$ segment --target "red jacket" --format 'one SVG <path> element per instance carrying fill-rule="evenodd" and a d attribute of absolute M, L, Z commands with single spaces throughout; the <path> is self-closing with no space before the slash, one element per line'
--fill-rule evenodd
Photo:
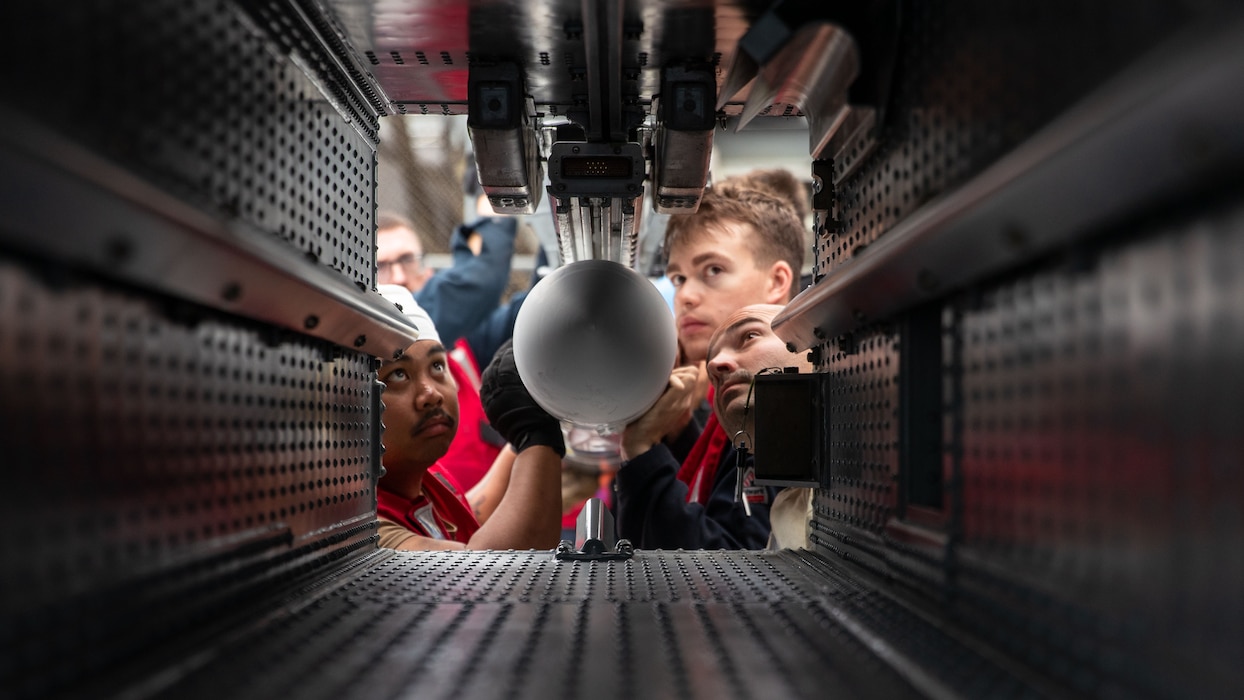
<path fill-rule="evenodd" d="M 382 486 L 377 489 L 377 514 L 418 534 L 437 539 L 451 540 L 465 544 L 480 527 L 467 501 L 450 483 L 429 470 L 422 482 L 422 494 L 413 501 L 386 490 Z"/>
<path fill-rule="evenodd" d="M 504 442 L 490 427 L 483 409 L 479 392 L 479 371 L 469 346 L 460 338 L 449 356 L 449 368 L 458 385 L 459 417 L 457 432 L 446 454 L 428 471 L 447 475 L 454 486 L 464 493 L 480 481 L 487 472 L 503 446 Z"/>

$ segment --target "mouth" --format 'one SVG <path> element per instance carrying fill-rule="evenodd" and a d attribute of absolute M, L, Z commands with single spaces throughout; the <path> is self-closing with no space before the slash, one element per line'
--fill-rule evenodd
<path fill-rule="evenodd" d="M 453 430 L 454 426 L 454 421 L 447 417 L 436 417 L 427 420 L 419 424 L 412 430 L 412 434 L 427 437 L 433 437 L 445 434 Z"/>
<path fill-rule="evenodd" d="M 751 381 L 751 376 L 740 376 L 743 374 L 737 372 L 729 375 L 725 381 L 720 384 L 716 390 L 717 395 L 723 397 L 727 394 L 737 389 L 739 390 L 746 391 L 750 385 Z"/>
<path fill-rule="evenodd" d="M 697 319 L 690 317 L 686 317 L 679 322 L 679 330 L 685 333 L 694 332 L 707 327 L 707 324 Z"/>

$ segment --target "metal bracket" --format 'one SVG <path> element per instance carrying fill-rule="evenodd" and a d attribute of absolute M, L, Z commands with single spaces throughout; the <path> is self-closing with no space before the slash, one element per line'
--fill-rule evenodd
<path fill-rule="evenodd" d="M 634 546 L 626 539 L 615 540 L 613 517 L 599 498 L 590 498 L 586 502 L 576 522 L 576 542 L 563 541 L 558 545 L 555 556 L 559 561 L 572 561 L 623 560 L 631 558 L 634 553 Z"/>

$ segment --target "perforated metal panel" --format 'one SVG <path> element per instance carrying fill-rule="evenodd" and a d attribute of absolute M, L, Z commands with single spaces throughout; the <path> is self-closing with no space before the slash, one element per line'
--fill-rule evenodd
<path fill-rule="evenodd" d="M 897 337 L 882 331 L 869 334 L 858 340 L 854 337 L 833 342 L 827 360 L 831 377 L 828 387 L 830 463 L 829 489 L 819 497 L 817 505 L 833 520 L 872 533 L 879 533 L 897 507 L 897 487 L 899 435 L 899 375 Z"/>
<path fill-rule="evenodd" d="M 962 302 L 964 428 L 961 447 L 963 482 L 963 587 L 983 599 L 978 629 L 1020 653 L 1039 656 L 1052 674 L 1093 692 L 1180 694 L 1180 675 L 1193 671 L 1219 692 L 1244 650 L 1244 606 L 1236 593 L 1244 582 L 1244 504 L 1243 452 L 1244 340 L 1244 212 L 1236 205 L 1187 221 L 1139 226 L 1150 235 L 1127 246 L 1113 246 L 992 289 L 978 300 Z M 997 635 L 998 614 L 1039 625 L 1030 636 Z M 1103 650 L 1124 649 L 1114 664 Z"/>
<path fill-rule="evenodd" d="M 242 219 L 365 289 L 374 287 L 374 180 L 377 119 L 373 106 L 362 99 L 327 49 L 306 39 L 306 21 L 291 19 L 289 7 L 258 3 L 253 9 L 262 25 L 237 6 L 205 0 L 131 3 L 99 0 L 64 4 L 8 1 L 0 11 L 0 57 L 6 66 L 4 103 L 66 134 L 221 218 Z"/>
<path fill-rule="evenodd" d="M 252 325 L 179 302 L 141 296 L 73 275 L 63 268 L 0 259 L 0 424 L 4 424 L 3 487 L 0 491 L 0 548 L 1 686 L 47 690 L 94 671 L 233 606 L 227 596 L 290 577 L 361 548 L 374 547 L 375 392 L 372 358 L 291 334 Z"/>
<path fill-rule="evenodd" d="M 940 301 L 935 280 L 923 289 L 942 324 L 942 375 L 929 390 L 940 394 L 944 499 L 921 518 L 908 507 L 911 456 L 918 450 L 899 410 L 894 483 L 866 481 L 878 453 L 846 453 L 846 445 L 869 445 L 879 394 L 839 390 L 830 403 L 829 439 L 837 451 L 827 487 L 816 494 L 813 545 L 876 585 L 900 584 L 940 619 L 1014 660 L 1064 693 L 1120 697 L 1236 696 L 1244 686 L 1236 665 L 1244 646 L 1244 620 L 1236 591 L 1244 584 L 1244 510 L 1241 365 L 1244 299 L 1239 282 L 1241 233 L 1240 192 L 1222 184 L 1175 201 L 1156 202 L 1078 245 Z M 833 163 L 836 183 L 816 250 L 817 277 L 850 272 L 852 258 L 929 202 L 975 175 L 1182 24 L 1191 9 L 1179 3 L 1146 3 L 1121 14 L 1064 3 L 984 7 L 976 3 L 915 3 L 905 19 L 902 60 L 886 129 Z M 820 370 L 867 385 L 860 368 L 889 356 L 900 366 L 918 349 L 901 331 L 916 312 L 908 310 L 822 344 Z M 902 405 L 914 379 L 899 372 L 891 399 Z"/>
<path fill-rule="evenodd" d="M 855 254 L 925 203 L 977 173 L 1102 82 L 1129 59 L 1156 45 L 1159 39 L 1176 30 L 1191 13 L 1188 2 L 1131 2 L 1124 13 L 1105 6 L 1062 1 L 1005 3 L 967 2 L 905 4 L 898 66 L 886 124 L 879 138 L 856 143 L 834 166 L 836 178 L 850 174 L 837 185 L 836 231 L 829 231 L 816 259 L 818 277 L 848 263 Z"/>
<path fill-rule="evenodd" d="M 289 604 L 186 656 L 198 660 L 146 688 L 161 697 L 588 698 L 678 697 L 682 698 L 863 697 L 892 698 L 977 693 L 998 697 L 1023 697 L 1020 679 L 986 661 L 885 596 L 860 589 L 815 557 L 790 553 L 722 552 L 640 552 L 626 562 L 557 562 L 551 552 L 395 553 L 383 553 L 296 594 Z"/>

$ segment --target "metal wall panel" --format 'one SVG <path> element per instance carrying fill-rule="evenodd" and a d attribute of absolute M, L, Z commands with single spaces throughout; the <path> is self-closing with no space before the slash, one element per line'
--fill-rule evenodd
<path fill-rule="evenodd" d="M 158 657 L 268 611 L 276 594 L 303 579 L 374 551 L 375 481 L 379 464 L 380 404 L 372 357 L 354 348 L 404 346 L 374 291 L 375 144 L 380 102 L 361 85 L 348 52 L 321 17 L 293 3 L 95 2 L 11 2 L 0 5 L 0 53 L 6 90 L 0 97 L 0 191 L 0 417 L 3 421 L 0 520 L 0 695 L 36 698 L 82 685 L 135 657 Z M 291 327 L 321 334 L 321 339 L 268 324 L 287 309 Z"/>
<path fill-rule="evenodd" d="M 1108 6 L 1062 1 L 1058 2 L 919 2 L 905 3 L 900 53 L 888 116 L 880 136 L 864 138 L 834 165 L 838 211 L 817 252 L 815 273 L 818 278 L 851 261 L 857 253 L 925 203 L 966 180 L 1025 139 L 1128 62 L 1176 30 L 1195 13 L 1194 2 L 1130 2 L 1124 12 Z"/>
<path fill-rule="evenodd" d="M 286 3 L 232 5 L 205 0 L 132 3 L 96 0 L 72 3 L 6 2 L 0 13 L 0 61 L 7 65 L 4 104 L 62 133 L 218 217 L 245 222 L 252 229 L 287 243 L 291 251 L 309 257 L 365 290 L 374 287 L 374 174 L 378 119 L 375 105 L 345 98 L 353 91 L 348 74 L 329 71 L 346 58 L 323 57 L 327 50 L 304 36 L 306 21 L 294 23 Z"/>
<path fill-rule="evenodd" d="M 1236 191 L 1228 207 L 1169 222 L 1136 222 L 1140 240 L 1092 254 L 1085 252 L 962 301 L 963 435 L 952 451 L 962 455 L 962 544 L 955 551 L 964 603 L 959 611 L 996 644 L 1031 658 L 1052 675 L 1089 692 L 1179 694 L 1186 678 L 1199 677 L 1207 690 L 1226 691 L 1244 647 L 1244 606 L 1236 593 L 1244 583 L 1244 502 L 1243 452 L 1244 340 L 1244 214 Z M 1019 623 L 1026 633 L 1002 632 L 998 617 Z"/>
<path fill-rule="evenodd" d="M 374 457 L 376 453 L 372 358 L 318 341 L 248 323 L 173 300 L 148 297 L 83 278 L 61 267 L 0 260 L 0 418 L 4 426 L 4 488 L 0 490 L 0 569 L 1 685 L 39 695 L 206 622 L 238 613 L 236 596 L 279 584 L 362 548 L 374 548 Z"/>
<path fill-rule="evenodd" d="M 1235 661 L 1244 647 L 1244 619 L 1236 592 L 1244 582 L 1244 472 L 1237 426 L 1244 423 L 1240 364 L 1244 303 L 1238 279 L 1242 231 L 1238 190 L 1224 181 L 1145 200 L 1066 245 L 948 296 L 931 280 L 924 290 L 929 313 L 941 315 L 940 338 L 912 336 L 913 308 L 886 318 L 861 318 L 849 335 L 824 338 L 813 349 L 820 371 L 868 385 L 867 369 L 891 361 L 894 389 L 861 394 L 840 383 L 830 402 L 831 472 L 815 499 L 813 548 L 969 637 L 1026 667 L 1062 694 L 1123 697 L 1177 697 L 1188 692 L 1231 698 L 1244 687 Z M 917 3 L 906 18 L 900 70 L 887 128 L 833 165 L 835 184 L 818 225 L 816 277 L 851 279 L 853 258 L 928 203 L 982 172 L 1124 66 L 1179 30 L 1196 7 L 1148 2 L 1121 14 L 1057 3 L 987 8 L 971 3 Z M 915 503 L 909 486 L 915 445 L 904 405 L 913 390 L 935 392 L 941 411 L 941 501 L 931 505 Z M 941 352 L 941 376 L 914 388 L 907 355 L 936 342 Z M 868 481 L 884 451 L 848 450 L 881 442 L 870 429 L 893 420 L 892 481 Z M 879 415 L 875 407 L 888 399 L 893 407 Z M 953 252 L 970 264 L 972 249 Z"/>

